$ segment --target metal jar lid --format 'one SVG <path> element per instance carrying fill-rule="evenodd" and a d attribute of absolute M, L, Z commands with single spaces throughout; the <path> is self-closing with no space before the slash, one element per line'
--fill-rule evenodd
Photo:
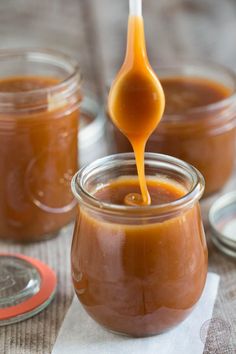
<path fill-rule="evenodd" d="M 16 254 L 0 254 L 0 326 L 16 323 L 29 318 L 35 315 L 47 307 L 52 300 L 55 294 L 57 280 L 55 274 L 47 265 L 36 259 L 22 255 Z"/>
<path fill-rule="evenodd" d="M 225 194 L 214 202 L 210 209 L 209 214 L 209 221 L 212 233 L 212 240 L 215 246 L 224 253 L 229 256 L 236 258 L 236 191 Z"/>

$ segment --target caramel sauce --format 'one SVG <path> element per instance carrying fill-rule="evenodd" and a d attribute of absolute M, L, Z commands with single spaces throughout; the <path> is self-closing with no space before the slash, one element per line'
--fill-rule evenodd
<path fill-rule="evenodd" d="M 227 87 L 217 81 L 209 80 L 201 78 L 193 77 L 171 77 L 161 79 L 162 86 L 165 93 L 166 103 L 165 110 L 165 114 L 182 114 L 190 110 L 194 109 L 198 109 L 205 106 L 218 102 L 230 96 L 231 90 Z"/>
<path fill-rule="evenodd" d="M 122 205 L 126 205 L 125 200 L 129 194 L 141 197 L 139 193 L 139 184 L 136 178 L 126 178 L 124 177 L 110 182 L 108 186 L 105 186 L 97 190 L 94 195 L 99 201 L 104 202 L 111 204 Z M 181 185 L 172 183 L 172 184 L 167 180 L 161 179 L 155 180 L 151 179 L 147 179 L 146 181 L 153 205 L 158 205 L 172 202 L 182 197 L 186 194 L 186 191 Z"/>
<path fill-rule="evenodd" d="M 59 83 L 59 80 L 55 78 L 48 77 L 32 76 L 13 76 L 15 77 L 10 77 L 3 79 L 0 80 L 0 92 L 4 93 L 5 92 L 9 93 L 28 92 L 34 90 L 38 90 L 43 89 L 54 86 L 54 85 Z"/>
<path fill-rule="evenodd" d="M 163 90 L 158 79 L 152 69 L 149 63 L 146 51 L 143 18 L 140 16 L 129 16 L 128 31 L 127 48 L 125 60 L 119 72 L 112 85 L 108 101 L 109 111 L 112 121 L 129 140 L 134 150 L 142 198 L 129 196 L 126 199 L 127 204 L 131 200 L 135 201 L 139 205 L 147 205 L 151 204 L 151 199 L 147 187 L 145 178 L 144 159 L 144 153 L 147 140 L 158 124 L 162 116 L 165 102 Z"/>

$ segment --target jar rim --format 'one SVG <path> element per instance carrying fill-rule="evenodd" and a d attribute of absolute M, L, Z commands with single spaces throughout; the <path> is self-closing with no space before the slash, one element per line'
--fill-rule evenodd
<path fill-rule="evenodd" d="M 94 210 L 100 210 L 103 212 L 121 214 L 129 217 L 131 216 L 140 215 L 140 210 L 142 210 L 142 216 L 155 215 L 153 214 L 160 215 L 166 213 L 176 212 L 178 210 L 187 207 L 200 199 L 204 191 L 205 185 L 204 179 L 200 172 L 193 166 L 179 159 L 168 155 L 152 153 L 145 153 L 145 162 L 150 161 L 157 163 L 166 163 L 170 166 L 174 166 L 186 172 L 187 171 L 192 178 L 193 182 L 189 191 L 182 197 L 171 202 L 156 205 L 142 206 L 141 207 L 133 206 L 119 205 L 100 201 L 87 191 L 83 183 L 88 173 L 100 166 L 110 165 L 115 162 L 119 165 L 123 162 L 127 165 L 131 163 L 135 163 L 135 158 L 133 153 L 122 153 L 120 154 L 110 155 L 99 159 L 81 168 L 73 177 L 71 183 L 71 189 L 78 202 Z"/>
<path fill-rule="evenodd" d="M 64 64 L 64 68 L 70 67 L 71 71 L 66 78 L 48 87 L 33 89 L 25 91 L 16 91 L 18 92 L 10 91 L 12 92 L 2 91 L 0 93 L 0 98 L 7 98 L 9 99 L 15 95 L 21 96 L 34 95 L 38 95 L 44 92 L 53 93 L 64 89 L 72 84 L 76 80 L 77 85 L 81 83 L 82 80 L 80 68 L 76 60 L 70 56 L 60 51 L 52 49 L 42 48 L 24 48 L 20 48 L 0 49 L 0 65 L 2 60 L 6 60 L 8 58 L 18 58 L 34 60 L 40 63 L 40 59 L 52 64 L 59 63 Z"/>
<path fill-rule="evenodd" d="M 220 100 L 216 102 L 192 108 L 187 109 L 184 113 L 179 113 L 168 114 L 164 112 L 165 121 L 175 121 L 182 120 L 184 115 L 185 116 L 188 114 L 200 114 L 204 112 L 211 112 L 215 110 L 218 110 L 231 105 L 234 102 L 236 102 L 236 72 L 232 69 L 223 65 L 210 60 L 178 60 L 173 63 L 162 65 L 154 66 L 154 71 L 156 72 L 159 79 L 169 77 L 164 75 L 163 77 L 159 76 L 161 71 L 179 70 L 179 75 L 176 74 L 176 77 L 202 78 L 212 81 L 210 80 L 221 83 L 219 80 L 208 78 L 208 75 L 204 76 L 202 75 L 196 76 L 192 70 L 199 69 L 210 68 L 214 70 L 219 71 L 223 74 L 225 74 L 232 80 L 233 84 L 231 95 L 226 98 Z M 188 118 L 189 121 L 189 115 Z"/>

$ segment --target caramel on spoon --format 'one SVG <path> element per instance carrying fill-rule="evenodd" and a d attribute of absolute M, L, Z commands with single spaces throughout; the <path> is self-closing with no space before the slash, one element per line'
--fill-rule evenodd
<path fill-rule="evenodd" d="M 158 124 L 164 111 L 165 101 L 163 90 L 157 77 L 151 67 L 147 56 L 145 40 L 143 17 L 142 16 L 142 0 L 130 0 L 130 12 L 128 26 L 127 48 L 124 62 L 111 87 L 108 100 L 108 107 L 110 116 L 113 122 L 116 126 L 129 140 L 133 148 L 135 156 L 142 198 L 135 197 L 131 195 L 126 196 L 125 203 L 131 205 L 150 205 L 151 201 L 145 177 L 144 158 L 144 153 L 147 140 Z"/>

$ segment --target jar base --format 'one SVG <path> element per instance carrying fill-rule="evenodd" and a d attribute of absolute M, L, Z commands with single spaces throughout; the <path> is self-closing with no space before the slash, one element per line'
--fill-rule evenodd
<path fill-rule="evenodd" d="M 116 335 L 125 337 L 130 338 L 146 338 L 158 336 L 162 334 L 170 332 L 180 325 L 185 319 L 177 325 L 165 330 L 158 332 L 149 334 L 139 335 L 134 335 L 121 332 L 114 331 L 107 328 L 103 326 L 102 327 L 107 331 L 111 333 Z"/>
<path fill-rule="evenodd" d="M 162 309 L 157 310 L 155 314 L 148 314 L 154 317 L 148 319 L 145 315 L 138 323 L 131 317 L 127 317 L 120 322 L 121 318 L 117 317 L 113 319 L 104 317 L 99 319 L 90 309 L 79 300 L 81 303 L 88 316 L 92 318 L 96 323 L 107 331 L 114 334 L 131 338 L 143 338 L 156 336 L 171 331 L 187 319 L 194 309 L 198 301 L 191 307 L 185 310 L 181 314 L 176 312 L 176 310 L 171 311 L 171 309 L 168 314 L 163 315 Z M 79 299 L 79 297 L 76 291 L 77 298 Z M 131 324 L 129 323 L 134 322 Z"/>

